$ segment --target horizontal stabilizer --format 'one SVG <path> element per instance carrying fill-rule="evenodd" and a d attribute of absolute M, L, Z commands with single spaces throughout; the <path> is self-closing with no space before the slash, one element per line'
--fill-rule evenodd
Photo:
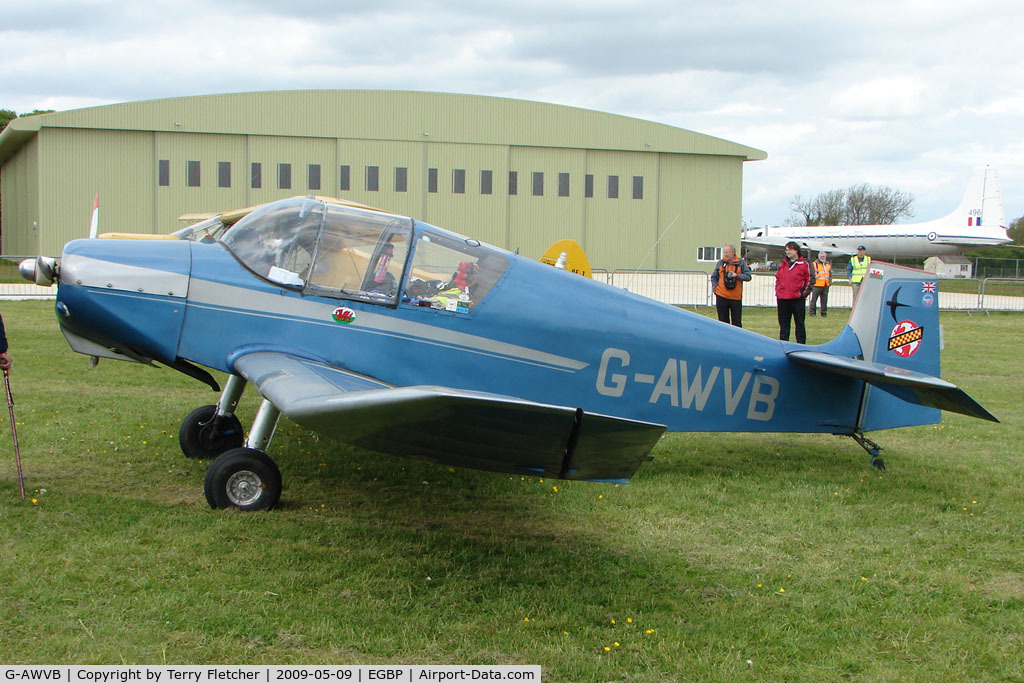
<path fill-rule="evenodd" d="M 632 475 L 665 430 L 663 425 L 588 413 L 573 407 L 542 404 L 500 395 L 436 386 L 395 387 L 333 366 L 279 352 L 264 351 L 245 354 L 235 361 L 235 371 L 256 385 L 263 396 L 296 423 L 330 437 L 371 450 L 398 455 L 420 457 L 440 463 L 494 471 L 534 474 L 568 479 L 623 481 Z"/>
<path fill-rule="evenodd" d="M 940 378 L 887 365 L 851 358 L 842 357 L 818 351 L 797 350 L 786 353 L 789 358 L 799 364 L 833 374 L 860 379 L 910 403 L 962 414 L 995 422 L 1000 421 L 957 386 Z"/>

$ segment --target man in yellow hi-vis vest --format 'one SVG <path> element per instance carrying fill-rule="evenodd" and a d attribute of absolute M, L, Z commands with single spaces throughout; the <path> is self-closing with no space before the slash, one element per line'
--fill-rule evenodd
<path fill-rule="evenodd" d="M 847 274 L 850 280 L 853 290 L 853 301 L 855 304 L 861 283 L 867 274 L 869 265 L 871 261 L 871 257 L 866 255 L 866 247 L 862 245 L 858 247 L 856 256 L 852 257 L 849 262 L 847 268 Z"/>
<path fill-rule="evenodd" d="M 821 317 L 827 317 L 827 310 L 828 294 L 831 281 L 831 277 L 832 263 L 828 261 L 827 254 L 825 251 L 819 251 L 817 260 L 813 262 L 813 284 L 809 301 L 809 316 L 816 316 L 816 305 L 820 298 Z"/>

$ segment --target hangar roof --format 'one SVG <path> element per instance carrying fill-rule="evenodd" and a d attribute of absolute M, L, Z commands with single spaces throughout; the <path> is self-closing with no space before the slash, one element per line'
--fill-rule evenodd
<path fill-rule="evenodd" d="M 0 135 L 0 164 L 7 160 L 43 127 L 155 131 L 440 142 L 674 153 L 740 157 L 744 160 L 762 160 L 768 157 L 763 151 L 704 134 L 656 122 L 575 107 L 515 99 L 475 95 L 406 91 L 366 90 L 293 90 L 204 95 L 123 103 L 17 118 Z"/>

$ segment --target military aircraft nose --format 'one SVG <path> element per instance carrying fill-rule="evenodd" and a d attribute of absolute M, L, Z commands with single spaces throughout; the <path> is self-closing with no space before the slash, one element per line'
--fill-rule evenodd
<path fill-rule="evenodd" d="M 40 256 L 34 259 L 27 259 L 20 262 L 18 267 L 19 273 L 23 278 L 41 286 L 48 286 L 53 284 L 59 274 L 59 269 L 55 259 L 48 257 Z"/>

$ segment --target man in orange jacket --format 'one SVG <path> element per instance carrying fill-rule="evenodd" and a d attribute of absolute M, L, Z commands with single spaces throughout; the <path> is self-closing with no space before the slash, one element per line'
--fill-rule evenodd
<path fill-rule="evenodd" d="M 819 251 L 817 260 L 812 263 L 813 271 L 812 276 L 813 284 L 809 301 L 809 316 L 816 316 L 816 304 L 820 298 L 821 310 L 821 317 L 827 317 L 827 302 L 831 278 L 832 264 L 829 262 L 825 251 Z"/>
<path fill-rule="evenodd" d="M 722 258 L 717 263 L 714 271 L 711 276 L 711 281 L 716 299 L 716 306 L 719 320 L 742 328 L 742 282 L 751 280 L 751 272 L 745 260 L 737 256 L 734 246 L 730 244 L 725 244 L 722 249 Z"/>

